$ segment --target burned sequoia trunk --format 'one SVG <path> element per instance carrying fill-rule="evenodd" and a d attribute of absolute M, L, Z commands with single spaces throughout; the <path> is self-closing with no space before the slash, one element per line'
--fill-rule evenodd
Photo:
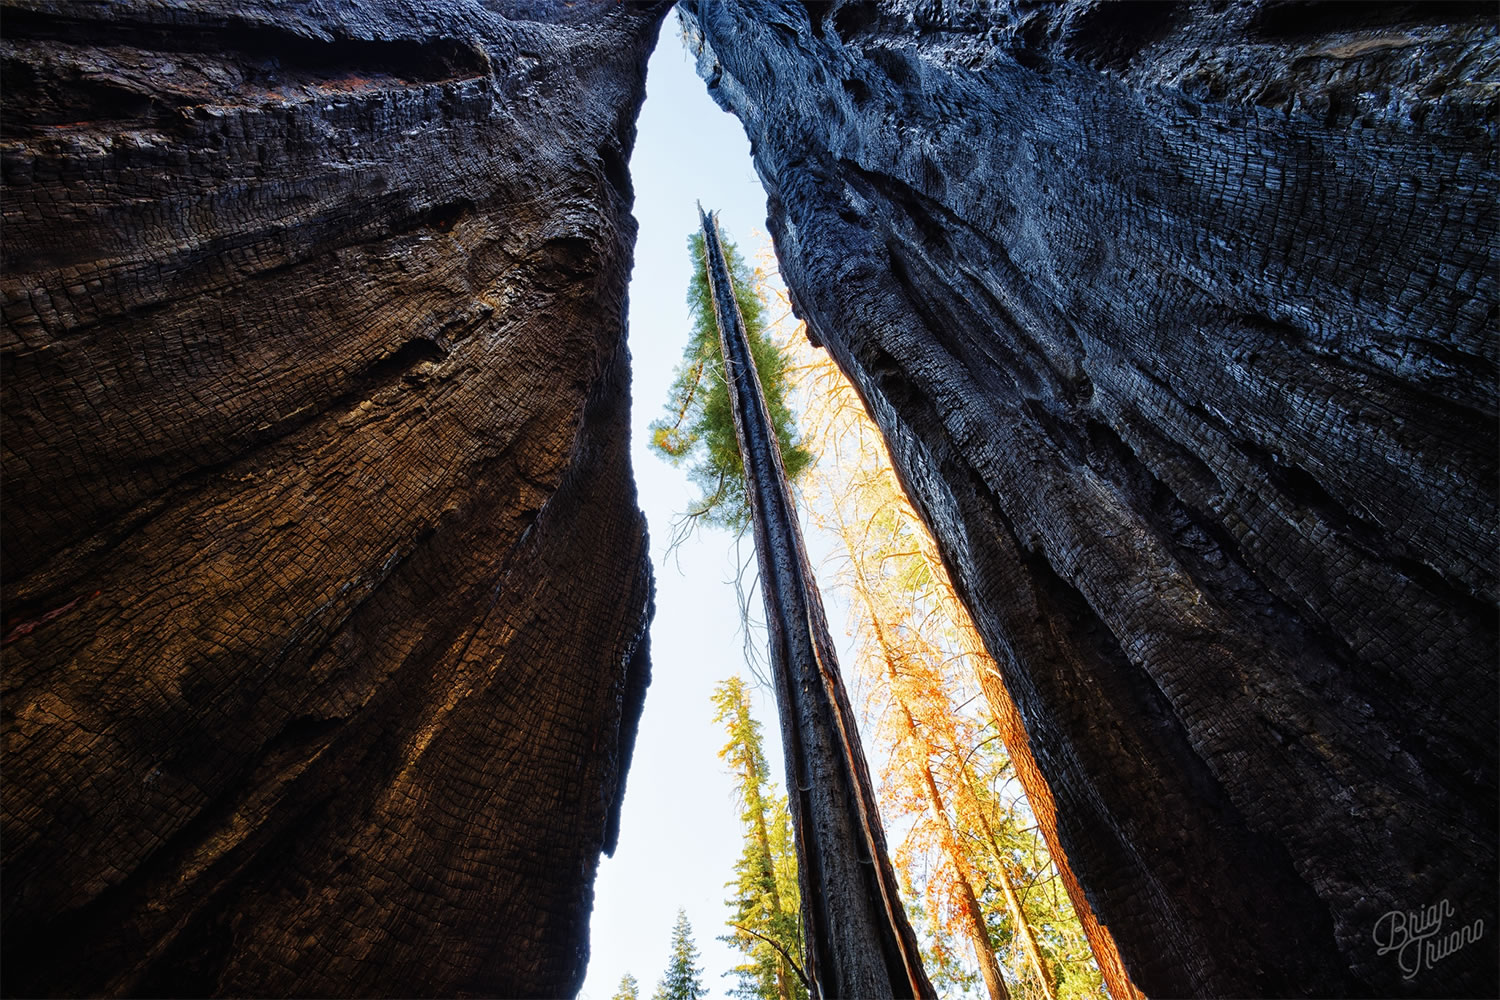
<path fill-rule="evenodd" d="M 751 515 L 785 762 L 789 807 L 794 821 L 807 971 L 817 998 L 935 997 L 899 895 L 853 711 L 844 688 L 820 596 L 809 564 L 774 430 L 718 236 L 716 221 L 700 211 L 705 257 L 738 445 L 745 469 L 745 493 Z"/>
<path fill-rule="evenodd" d="M 609 848 L 647 675 L 650 569 L 629 466 L 624 297 L 634 232 L 626 165 L 661 6 L 526 3 L 508 20 L 476 0 L 288 5 L 257 0 L 193 0 L 153 5 L 15 1 L 5 4 L 3 368 L 4 528 L 4 991 L 17 995 L 564 995 L 582 982 L 593 870 Z"/>
<path fill-rule="evenodd" d="M 1059 841 L 1138 985 L 1150 995 L 1493 995 L 1496 990 L 1496 669 L 1497 41 L 1491 5 L 1201 4 L 766 3 L 684 3 L 710 92 L 745 124 L 766 189 L 782 272 L 810 329 L 858 385 L 1003 674 L 1055 797 Z M 1431 908 L 1445 915 L 1441 937 L 1479 927 L 1479 939 L 1405 974 L 1385 915 Z"/>

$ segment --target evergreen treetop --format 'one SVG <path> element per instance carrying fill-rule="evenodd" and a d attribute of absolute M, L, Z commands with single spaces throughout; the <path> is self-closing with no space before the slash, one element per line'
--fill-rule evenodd
<path fill-rule="evenodd" d="M 639 1000 L 638 983 L 634 976 L 627 972 L 622 977 L 619 985 L 611 1000 Z"/>
<path fill-rule="evenodd" d="M 694 232 L 687 241 L 693 269 L 687 297 L 693 328 L 671 388 L 665 417 L 651 423 L 651 447 L 676 465 L 688 464 L 689 477 L 702 492 L 686 516 L 739 532 L 749 522 L 749 511 L 745 492 L 743 460 L 739 452 L 710 285 L 707 276 L 702 232 Z M 753 276 L 733 242 L 720 237 L 754 361 L 771 418 L 788 481 L 794 482 L 812 464 L 813 455 L 797 442 L 795 420 L 788 401 L 790 362 L 765 329 L 765 306 L 757 292 Z"/>
<path fill-rule="evenodd" d="M 696 965 L 699 954 L 691 936 L 691 927 L 684 911 L 680 907 L 674 927 L 669 964 L 651 1000 L 701 1000 L 708 992 L 701 982 L 702 969 Z"/>

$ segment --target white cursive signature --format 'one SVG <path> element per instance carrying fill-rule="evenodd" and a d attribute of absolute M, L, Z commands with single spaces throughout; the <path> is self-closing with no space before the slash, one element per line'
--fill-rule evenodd
<path fill-rule="evenodd" d="M 1381 915 L 1371 934 L 1381 956 L 1396 951 L 1398 965 L 1408 980 L 1424 968 L 1428 968 L 1481 938 L 1485 930 L 1482 918 L 1442 935 L 1444 921 L 1455 915 L 1451 903 L 1446 899 L 1416 911 L 1393 910 Z"/>

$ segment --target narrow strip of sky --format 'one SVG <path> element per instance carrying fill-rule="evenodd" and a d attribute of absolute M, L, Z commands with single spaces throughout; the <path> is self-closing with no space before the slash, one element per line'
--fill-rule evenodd
<path fill-rule="evenodd" d="M 725 932 L 727 888 L 741 845 L 733 785 L 717 753 L 725 735 L 711 720 L 710 692 L 716 683 L 737 672 L 747 676 L 732 578 L 735 571 L 734 543 L 724 531 L 704 531 L 669 557 L 664 552 L 673 519 L 696 494 L 684 475 L 647 450 L 647 424 L 659 415 L 690 330 L 685 298 L 690 265 L 685 244 L 697 225 L 695 201 L 719 212 L 722 230 L 737 241 L 748 258 L 764 239 L 766 200 L 751 161 L 748 142 L 737 119 L 715 106 L 681 41 L 676 16 L 669 16 L 649 65 L 647 91 L 631 165 L 639 232 L 630 287 L 629 342 L 632 355 L 632 454 L 642 507 L 648 519 L 657 578 L 656 615 L 651 634 L 653 676 L 627 782 L 618 849 L 599 869 L 591 927 L 591 960 L 580 998 L 609 1000 L 626 971 L 638 979 L 641 997 L 649 998 L 667 965 L 671 930 L 679 905 L 688 913 L 710 997 L 726 996 L 735 980 L 722 978 L 741 956 L 716 938 Z M 766 733 L 768 758 L 779 763 L 781 756 L 773 699 L 761 691 L 755 707 Z M 754 556 L 747 539 L 741 556 Z"/>

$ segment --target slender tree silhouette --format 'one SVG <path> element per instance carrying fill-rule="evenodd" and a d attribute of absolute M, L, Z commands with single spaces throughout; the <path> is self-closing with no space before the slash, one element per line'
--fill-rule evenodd
<path fill-rule="evenodd" d="M 835 653 L 796 519 L 771 421 L 760 388 L 713 217 L 701 211 L 706 267 L 712 289 L 754 532 L 787 772 L 788 796 L 795 827 L 809 976 L 820 996 L 927 997 L 935 995 L 921 964 L 917 942 L 900 900 L 852 710 L 840 677 Z"/>

